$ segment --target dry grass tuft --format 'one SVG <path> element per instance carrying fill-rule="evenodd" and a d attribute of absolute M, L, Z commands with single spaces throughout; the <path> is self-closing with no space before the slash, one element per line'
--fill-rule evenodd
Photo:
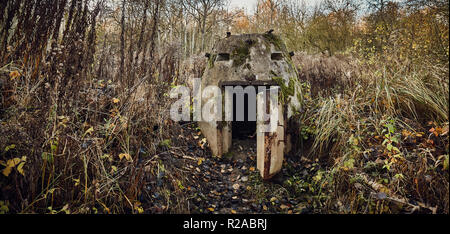
<path fill-rule="evenodd" d="M 315 81 L 320 79 L 316 75 L 330 71 L 329 64 L 322 59 L 318 59 L 310 64 L 325 64 L 320 71 L 309 69 L 321 65 L 314 65 L 302 71 L 301 66 L 307 67 L 304 62 L 299 65 L 303 77 L 309 77 L 312 90 L 315 82 L 319 89 L 333 90 L 337 86 L 344 89 L 327 96 L 316 96 L 306 104 L 302 122 L 308 129 L 315 129 L 311 135 L 313 143 L 308 150 L 310 157 L 320 157 L 325 163 L 323 181 L 327 181 L 321 191 L 329 189 L 321 203 L 327 203 L 327 208 L 342 213 L 390 213 L 407 212 L 448 213 L 449 180 L 448 167 L 449 143 L 448 139 L 449 87 L 448 64 L 437 65 L 415 64 L 415 70 L 409 70 L 410 64 L 399 61 L 388 63 L 382 61 L 374 63 L 356 60 L 351 63 L 359 64 L 357 71 L 337 72 L 349 69 L 347 59 L 332 64 L 344 64 L 340 68 L 333 67 L 332 71 L 326 75 L 323 80 L 333 80 L 337 84 L 321 86 L 326 83 Z M 349 78 L 348 73 L 360 75 L 351 77 L 352 82 L 340 82 Z"/>

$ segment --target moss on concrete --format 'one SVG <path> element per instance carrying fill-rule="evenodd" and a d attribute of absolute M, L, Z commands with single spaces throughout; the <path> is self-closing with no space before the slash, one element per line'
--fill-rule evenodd
<path fill-rule="evenodd" d="M 285 51 L 286 49 L 286 48 L 283 41 L 282 41 L 280 37 L 276 36 L 275 34 L 267 33 L 262 35 L 264 36 L 264 38 L 270 42 L 270 43 L 274 45 L 277 50 L 281 51 Z"/>
<path fill-rule="evenodd" d="M 215 61 L 217 56 L 217 54 L 212 54 L 209 59 L 208 62 L 208 64 L 209 68 L 213 68 L 214 66 Z"/>
<path fill-rule="evenodd" d="M 243 65 L 246 61 L 246 59 L 250 57 L 250 48 L 251 46 L 244 42 L 238 47 L 234 48 L 232 52 L 231 57 L 233 60 L 233 66 L 235 67 Z"/>
<path fill-rule="evenodd" d="M 295 82 L 292 77 L 291 79 L 290 77 L 288 85 L 286 85 L 283 78 L 275 76 L 276 77 L 272 77 L 273 80 L 277 82 L 277 83 L 281 89 L 280 101 L 283 103 L 286 103 L 289 96 L 293 96 L 295 93 Z"/>

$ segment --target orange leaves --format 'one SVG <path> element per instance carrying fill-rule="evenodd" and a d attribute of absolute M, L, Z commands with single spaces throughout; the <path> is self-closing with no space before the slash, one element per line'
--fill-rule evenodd
<path fill-rule="evenodd" d="M 440 135 L 442 136 L 447 134 L 449 130 L 449 126 L 448 125 L 443 128 L 439 127 L 433 127 L 428 131 L 430 132 L 436 136 L 436 137 Z"/>
<path fill-rule="evenodd" d="M 426 142 L 426 144 L 430 147 L 434 146 L 434 141 L 430 139 L 427 139 Z"/>
<path fill-rule="evenodd" d="M 430 121 L 426 124 L 430 127 L 429 132 L 436 136 L 443 136 L 447 134 L 448 134 L 449 128 L 449 123 L 444 123 L 444 126 L 439 126 L 439 124 L 434 121 Z"/>
<path fill-rule="evenodd" d="M 407 137 L 412 135 L 412 132 L 409 131 L 405 129 L 403 129 L 402 132 L 402 136 L 406 138 Z"/>
<path fill-rule="evenodd" d="M 247 16 L 243 10 L 238 10 L 235 14 L 234 21 L 234 25 L 238 31 L 243 31 L 248 30 L 250 23 L 248 16 Z"/>
<path fill-rule="evenodd" d="M 420 138 L 423 137 L 424 132 L 415 132 L 415 133 L 405 129 L 403 129 L 402 132 L 402 136 L 404 141 L 408 139 L 410 139 L 411 142 L 414 143 L 416 142 L 416 138 Z"/>
<path fill-rule="evenodd" d="M 9 75 L 11 79 L 12 80 L 20 76 L 20 74 L 16 69 L 15 71 L 11 71 Z"/>
<path fill-rule="evenodd" d="M 438 136 L 439 135 L 435 128 L 432 128 L 428 131 L 434 134 L 436 136 Z"/>

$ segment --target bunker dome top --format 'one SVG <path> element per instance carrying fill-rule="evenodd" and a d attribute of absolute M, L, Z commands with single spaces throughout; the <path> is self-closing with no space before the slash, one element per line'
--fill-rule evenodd
<path fill-rule="evenodd" d="M 263 34 L 252 34 L 230 35 L 217 41 L 208 57 L 208 63 L 202 78 L 202 87 L 206 87 L 210 85 L 220 86 L 224 83 L 232 84 L 234 81 L 236 85 L 252 85 L 277 84 L 281 89 L 281 97 L 284 103 L 288 104 L 288 118 L 300 107 L 299 100 L 302 98 L 300 94 L 301 90 L 298 81 L 296 69 L 291 60 L 291 55 L 287 50 L 285 44 L 279 36 L 268 32 Z"/>

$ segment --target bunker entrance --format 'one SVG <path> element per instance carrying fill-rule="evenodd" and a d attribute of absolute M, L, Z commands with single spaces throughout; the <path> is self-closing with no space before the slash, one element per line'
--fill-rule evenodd
<path fill-rule="evenodd" d="M 240 95 L 235 92 L 233 94 L 233 105 L 232 109 L 233 115 L 233 120 L 231 121 L 232 139 L 237 140 L 241 140 L 256 139 L 257 122 L 256 121 L 256 97 L 250 98 L 248 93 L 245 92 Z M 225 89 L 228 87 L 232 88 L 236 90 L 237 87 L 242 87 L 243 90 L 246 90 L 249 86 L 253 87 L 257 93 L 262 87 L 269 91 L 270 87 L 274 87 L 274 84 L 270 82 L 254 82 L 250 84 L 242 82 L 230 82 L 226 85 L 222 84 L 222 88 Z M 241 118 L 238 118 L 238 103 L 243 104 L 243 120 L 242 117 L 242 112 L 241 114 Z M 239 96 L 244 98 L 238 98 Z"/>
<path fill-rule="evenodd" d="M 263 179 L 269 179 L 279 171 L 283 161 L 285 144 L 284 127 L 285 118 L 284 105 L 277 100 L 270 97 L 271 91 L 278 88 L 278 94 L 280 87 L 273 81 L 261 81 L 257 80 L 248 82 L 244 81 L 234 81 L 218 82 L 224 94 L 224 106 L 226 120 L 215 129 L 216 132 L 211 141 L 214 145 L 212 147 L 218 156 L 231 151 L 234 159 L 241 159 L 245 160 L 248 155 L 256 153 L 257 167 Z M 257 110 L 264 111 L 264 115 L 277 111 L 277 120 L 271 119 L 257 120 Z M 266 131 L 258 132 L 259 127 L 263 127 Z M 264 90 L 267 92 L 259 93 L 259 91 Z M 276 100 L 274 104 L 271 100 Z M 268 127 L 273 130 L 268 131 Z"/>

